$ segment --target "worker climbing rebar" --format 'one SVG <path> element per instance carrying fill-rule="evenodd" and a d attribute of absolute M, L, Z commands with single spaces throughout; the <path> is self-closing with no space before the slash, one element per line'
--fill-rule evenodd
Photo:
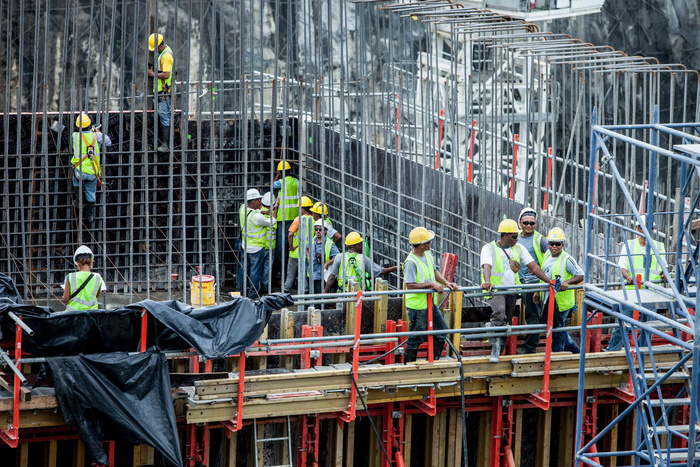
<path fill-rule="evenodd" d="M 280 161 L 277 166 L 277 171 L 273 183 L 273 188 L 279 190 L 278 197 L 278 204 L 282 207 L 277 212 L 277 233 L 278 237 L 275 252 L 276 261 L 282 266 L 289 249 L 287 234 L 290 224 L 299 214 L 299 209 L 300 191 L 299 180 L 292 175 L 292 168 L 288 161 Z"/>
<path fill-rule="evenodd" d="M 157 97 L 157 110 L 159 131 L 157 131 L 158 144 L 157 151 L 166 153 L 170 151 L 169 144 L 170 144 L 171 128 L 172 84 L 173 76 L 174 56 L 170 47 L 165 44 L 163 35 L 159 34 L 151 34 L 149 38 L 148 45 L 149 51 L 153 52 L 157 49 L 158 53 L 157 60 L 157 70 L 149 63 L 148 76 L 154 78 L 154 92 Z"/>
<path fill-rule="evenodd" d="M 73 203 L 76 209 L 80 210 L 81 200 L 85 202 L 83 213 L 83 219 L 89 228 L 95 219 L 95 205 L 97 188 L 101 185 L 101 178 L 102 172 L 99 141 L 102 134 L 94 127 L 90 130 L 91 121 L 87 114 L 81 112 L 74 123 L 79 130 L 72 133 L 72 154 L 71 163 L 73 168 L 71 177 L 74 194 Z"/>

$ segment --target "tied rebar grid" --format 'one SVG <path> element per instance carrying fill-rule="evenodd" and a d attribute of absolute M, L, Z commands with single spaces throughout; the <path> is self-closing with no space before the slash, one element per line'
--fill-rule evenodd
<path fill-rule="evenodd" d="M 480 246 L 496 238 L 494 231 L 504 214 L 513 218 L 526 203 L 541 211 L 539 231 L 562 226 L 568 235 L 567 252 L 582 260 L 584 252 L 582 223 L 589 202 L 588 159 L 590 110 L 597 105 L 599 123 L 618 125 L 650 120 L 655 105 L 660 108 L 660 121 L 696 121 L 698 76 L 679 65 L 661 65 L 651 57 L 637 57 L 561 35 L 540 32 L 536 25 L 451 2 L 259 1 L 115 1 L 73 0 L 60 7 L 49 1 L 0 1 L 3 61 L 2 188 L 4 207 L 0 227 L 0 260 L 28 299 L 55 290 L 72 267 L 72 251 L 83 242 L 94 248 L 97 268 L 113 290 L 148 297 L 154 288 L 166 288 L 173 297 L 186 299 L 189 277 L 199 271 L 217 276 L 219 285 L 233 277 L 248 257 L 236 248 L 240 233 L 238 210 L 247 188 L 270 189 L 279 159 L 291 161 L 304 193 L 329 205 L 331 218 L 343 235 L 354 229 L 366 236 L 374 260 L 387 266 L 402 262 L 408 249 L 408 231 L 421 224 L 437 232 L 436 251 L 459 254 L 456 281 L 469 284 L 478 282 Z M 86 111 L 115 142 L 104 154 L 105 186 L 98 195 L 98 218 L 89 230 L 76 221 L 83 213 L 71 207 L 69 137 L 79 111 Z M 152 93 L 145 66 L 156 58 L 147 49 L 147 37 L 153 30 L 162 33 L 175 54 L 174 120 L 170 155 L 153 152 L 155 116 L 139 95 Z M 635 146 L 611 147 L 631 196 L 639 201 L 648 181 L 648 161 Z M 596 212 L 604 216 L 621 196 L 618 185 L 608 171 L 595 169 Z M 656 197 L 672 211 L 678 207 L 670 160 L 656 176 Z M 666 233 L 670 220 L 662 218 L 657 231 Z M 671 140 L 662 135 L 659 144 L 670 148 Z M 651 130 L 633 129 L 638 138 Z"/>

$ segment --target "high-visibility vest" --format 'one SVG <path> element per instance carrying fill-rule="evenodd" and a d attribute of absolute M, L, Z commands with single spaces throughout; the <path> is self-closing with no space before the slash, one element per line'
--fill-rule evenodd
<path fill-rule="evenodd" d="M 299 217 L 299 225 L 297 231 L 293 233 L 293 239 L 292 243 L 295 248 L 294 250 L 290 250 L 289 257 L 299 259 L 299 249 L 301 248 L 300 241 L 300 232 L 305 234 L 306 241 L 306 245 L 312 244 L 313 240 L 313 223 L 314 221 L 312 215 L 303 215 Z"/>
<path fill-rule="evenodd" d="M 170 91 L 174 73 L 174 56 L 170 47 L 165 45 L 165 49 L 159 54 L 158 59 L 158 69 L 156 72 L 162 71 L 161 63 L 163 58 L 166 54 L 170 54 L 173 58 L 173 69 L 171 69 L 169 77 L 165 79 L 156 78 L 154 82 L 154 92 L 157 86 L 157 92 L 162 92 L 169 93 Z"/>
<path fill-rule="evenodd" d="M 322 273 L 323 277 L 323 265 L 329 261 L 330 261 L 330 255 L 333 242 L 325 238 L 323 239 L 324 257 L 323 262 L 321 265 Z M 311 253 L 315 258 L 315 247 L 317 243 L 314 240 L 314 243 L 309 245 L 310 252 L 313 245 L 313 252 Z M 307 272 L 307 276 L 309 276 L 308 271 Z M 313 258 L 312 261 L 313 263 Z"/>
<path fill-rule="evenodd" d="M 98 275 L 94 274 L 90 281 L 77 295 L 70 299 L 69 303 L 67 304 L 66 311 L 76 311 L 98 309 L 97 293 L 99 292 L 101 285 L 101 279 Z M 71 294 L 78 290 L 85 280 L 90 276 L 91 272 L 81 271 L 68 274 L 68 280 L 70 288 Z"/>
<path fill-rule="evenodd" d="M 364 255 L 357 253 L 353 253 L 345 252 L 340 259 L 339 274 L 337 277 L 338 289 L 343 290 L 344 283 L 352 279 L 353 279 L 365 290 L 372 290 L 372 280 L 371 271 L 365 271 L 365 266 Z"/>
<path fill-rule="evenodd" d="M 570 255 L 563 250 L 558 257 L 552 269 L 550 279 L 554 280 L 559 275 L 563 282 L 575 276 L 569 273 L 566 268 L 566 261 Z M 562 312 L 572 309 L 575 305 L 575 291 L 571 289 L 567 289 L 569 290 L 556 292 L 555 298 L 559 311 Z M 551 253 L 547 252 L 544 259 L 551 257 Z"/>
<path fill-rule="evenodd" d="M 277 220 L 279 221 L 283 220 L 286 221 L 295 219 L 299 214 L 299 205 L 298 180 L 291 176 L 286 176 L 282 181 L 282 185 L 279 196 L 281 204 L 277 214 Z"/>
<path fill-rule="evenodd" d="M 416 265 L 416 283 L 432 282 L 435 281 L 435 262 L 430 251 L 425 252 L 425 256 L 427 265 L 411 252 L 402 265 L 402 270 L 405 276 L 405 265 L 410 261 Z M 414 309 L 427 309 L 427 294 L 421 293 L 416 294 L 405 294 L 405 303 L 407 308 Z M 437 294 L 433 292 L 433 301 L 435 305 L 437 302 Z"/>
<path fill-rule="evenodd" d="M 75 170 L 87 175 L 97 175 L 99 178 L 102 174 L 101 169 L 99 145 L 97 141 L 97 134 L 91 130 L 86 132 L 74 132 L 72 136 L 74 152 L 70 163 L 74 166 Z M 90 154 L 89 149 L 92 153 Z"/>
<path fill-rule="evenodd" d="M 253 223 L 254 214 L 259 211 L 249 208 L 244 204 L 240 206 L 239 215 L 241 231 L 241 235 L 243 242 L 246 247 L 265 247 L 266 243 L 266 227 L 258 226 Z"/>
<path fill-rule="evenodd" d="M 542 251 L 541 248 L 541 242 L 543 235 L 536 231 L 535 231 L 533 235 L 534 236 L 533 241 L 533 248 L 535 252 L 539 267 L 543 265 L 544 256 L 548 253 L 548 250 Z"/>
<path fill-rule="evenodd" d="M 274 250 L 276 245 L 276 241 L 277 227 L 276 223 L 272 223 L 272 227 L 263 227 L 265 235 L 264 238 L 264 248 L 268 250 Z M 264 217 L 269 217 L 268 215 Z"/>
<path fill-rule="evenodd" d="M 642 247 L 637 238 L 626 242 L 628 253 L 631 255 L 633 263 L 632 262 L 633 269 L 629 263 L 629 257 L 627 257 L 627 269 L 630 273 L 635 275 L 640 274 L 644 276 L 644 265 L 646 250 L 646 245 Z M 661 266 L 658 262 L 652 250 L 649 257 L 651 261 L 649 269 L 649 281 L 656 281 L 661 280 L 662 274 Z M 665 253 L 665 248 L 663 243 L 653 240 L 652 239 L 660 254 Z M 635 288 L 634 284 L 626 287 L 628 289 L 633 289 Z"/>
<path fill-rule="evenodd" d="M 491 271 L 490 283 L 494 286 L 500 286 L 502 283 L 503 277 L 506 271 L 506 268 L 510 269 L 510 265 L 505 263 L 499 251 L 500 248 L 495 241 L 488 244 L 494 262 Z M 520 262 L 520 249 L 513 246 L 512 251 L 513 259 L 518 262 Z M 515 273 L 515 283 L 520 284 L 519 274 Z M 482 269 L 481 276 L 481 283 L 485 282 Z"/>

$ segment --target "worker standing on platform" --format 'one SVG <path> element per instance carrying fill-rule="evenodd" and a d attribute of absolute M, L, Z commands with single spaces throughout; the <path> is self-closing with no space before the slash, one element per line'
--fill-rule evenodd
<path fill-rule="evenodd" d="M 652 250 L 650 250 L 650 256 L 646 257 L 646 252 L 647 240 L 638 221 L 634 222 L 637 235 L 635 239 L 627 240 L 622 247 L 618 261 L 618 265 L 627 284 L 626 289 L 635 290 L 635 278 L 640 278 L 640 284 L 636 285 L 641 288 L 641 282 L 644 278 L 645 270 L 645 262 L 649 262 L 649 281 L 666 281 L 661 266 Z M 614 327 L 612 331 L 609 343 L 605 351 L 616 351 L 622 349 L 622 341 L 620 327 Z M 633 315 L 633 310 L 628 307 L 621 307 L 620 313 L 631 318 Z M 665 252 L 664 244 L 652 239 L 659 252 L 663 255 Z M 655 224 L 653 224 L 650 232 L 653 235 L 655 231 Z M 663 265 L 667 263 L 662 259 Z"/>
<path fill-rule="evenodd" d="M 520 231 L 516 222 L 511 219 L 505 219 L 499 224 L 498 231 L 501 239 L 485 244 L 482 248 L 480 257 L 482 290 L 491 291 L 492 287 L 507 286 L 513 286 L 520 283 L 519 274 L 521 263 L 526 265 L 535 276 L 541 280 L 548 282 L 549 280 L 535 260 L 526 249 L 517 243 Z M 499 327 L 511 324 L 517 299 L 518 292 L 514 291 L 505 295 L 496 295 L 486 298 L 492 310 L 490 322 L 487 326 Z M 498 363 L 505 341 L 505 337 L 496 337 L 488 339 L 493 347 L 489 362 Z"/>
<path fill-rule="evenodd" d="M 428 289 L 433 289 L 432 300 L 428 303 L 428 294 L 422 293 L 405 294 L 405 303 L 410 324 L 409 331 L 424 331 L 428 329 L 428 306 L 432 307 L 433 313 L 433 330 L 445 330 L 449 328 L 437 306 L 437 293 L 442 293 L 445 286 L 455 291 L 459 287 L 453 282 L 447 281 L 437 268 L 432 254 L 430 250 L 432 241 L 435 236 L 434 232 L 422 227 L 416 227 L 409 234 L 409 241 L 413 247 L 402 267 L 405 285 L 407 290 Z M 416 360 L 419 346 L 427 340 L 427 336 L 418 335 L 410 335 L 407 341 L 404 363 L 409 363 Z M 443 334 L 435 334 L 433 338 L 434 359 L 439 359 L 442 353 L 447 335 Z"/>
<path fill-rule="evenodd" d="M 246 195 L 247 205 L 241 205 L 239 212 L 239 219 L 241 231 L 241 250 L 247 254 L 247 259 L 241 257 L 237 283 L 237 289 L 243 294 L 244 285 L 243 278 L 248 277 L 248 288 L 247 293 L 249 298 L 258 298 L 261 290 L 261 279 L 269 251 L 265 249 L 267 229 L 273 226 L 274 220 L 269 216 L 263 215 L 260 210 L 262 206 L 262 196 L 257 189 L 249 189 Z M 247 262 L 247 268 L 243 268 L 244 262 Z"/>
<path fill-rule="evenodd" d="M 91 271 L 94 261 L 94 255 L 91 249 L 84 245 L 75 250 L 74 257 L 74 263 L 79 270 L 68 275 L 65 280 L 62 301 L 66 306 L 66 311 L 73 311 L 98 309 L 98 299 L 102 291 L 107 289 L 104 282 L 98 273 Z"/>
<path fill-rule="evenodd" d="M 519 223 L 522 231 L 518 240 L 518 244 L 525 248 L 531 256 L 536 259 L 538 265 L 542 268 L 545 254 L 548 252 L 548 246 L 546 238 L 536 230 L 537 218 L 537 214 L 533 208 L 528 206 L 521 211 L 519 217 Z M 522 299 L 525 310 L 525 324 L 534 325 L 543 323 L 538 307 L 533 300 L 535 293 L 529 292 L 522 293 Z M 535 353 L 540 339 L 540 333 L 526 335 L 522 349 L 522 353 L 526 354 Z M 539 283 L 539 279 L 522 263 L 519 273 L 520 283 L 527 284 Z"/>
<path fill-rule="evenodd" d="M 372 290 L 373 280 L 377 276 L 396 271 L 399 266 L 394 266 L 387 268 L 383 268 L 375 263 L 367 256 L 363 254 L 363 237 L 357 232 L 352 232 L 346 236 L 345 243 L 348 251 L 335 257 L 331 268 L 331 272 L 325 287 L 324 293 L 328 293 L 333 283 L 337 280 L 338 291 L 347 291 L 347 286 L 350 280 L 353 280 L 359 284 L 363 291 L 368 291 Z"/>
<path fill-rule="evenodd" d="M 280 208 L 277 213 L 277 230 L 278 238 L 275 252 L 275 256 L 281 267 L 284 258 L 287 254 L 289 246 L 287 236 L 289 227 L 291 223 L 299 214 L 300 189 L 299 180 L 292 175 L 291 165 L 286 161 L 280 161 L 277 167 L 277 171 L 273 183 L 273 188 L 279 190 L 278 197 L 278 201 Z"/>
<path fill-rule="evenodd" d="M 555 292 L 555 304 L 553 329 L 565 327 L 565 321 L 576 309 L 575 290 L 568 290 L 569 286 L 581 283 L 584 277 L 583 271 L 577 263 L 563 248 L 566 239 L 565 234 L 561 228 L 555 227 L 547 234 L 548 251 L 545 255 L 542 268 L 549 280 L 560 281 L 558 291 Z M 570 351 L 575 354 L 580 354 L 580 349 L 568 334 L 568 332 L 552 332 L 552 352 Z M 541 292 L 535 297 L 535 301 L 541 301 L 543 310 L 548 310 L 548 300 L 553 299 L 548 292 Z"/>
<path fill-rule="evenodd" d="M 148 76 L 154 78 L 154 93 L 158 96 L 157 109 L 159 128 L 158 135 L 159 145 L 156 151 L 166 153 L 170 151 L 169 147 L 170 141 L 172 94 L 171 94 L 173 75 L 174 56 L 170 47 L 163 43 L 164 39 L 163 35 L 159 34 L 151 34 L 149 38 L 148 46 L 151 53 L 158 49 L 157 66 L 157 71 L 150 65 L 148 71 Z"/>
<path fill-rule="evenodd" d="M 98 133 L 95 129 L 90 129 L 91 120 L 85 113 L 81 113 L 76 120 L 76 125 L 80 130 L 72 134 L 72 146 L 73 156 L 70 162 L 73 166 L 72 183 L 74 194 L 74 207 L 79 208 L 80 200 L 84 195 L 84 218 L 87 225 L 91 225 L 95 217 L 95 205 L 97 188 L 102 185 L 100 178 L 102 174 Z M 79 191 L 82 185 L 83 194 Z"/>
<path fill-rule="evenodd" d="M 320 202 L 316 202 L 310 210 L 315 222 L 321 219 L 328 224 L 328 237 L 335 243 L 339 243 L 342 239 L 342 235 L 338 231 L 334 229 L 331 221 L 328 217 L 329 212 L 328 207 L 326 204 Z"/>
<path fill-rule="evenodd" d="M 265 228 L 265 243 L 264 248 L 267 252 L 262 274 L 261 279 L 261 291 L 265 293 L 270 293 L 269 282 L 270 260 L 270 252 L 274 252 L 277 238 L 276 235 L 277 222 L 270 220 L 271 225 L 269 228 Z M 267 192 L 262 198 L 262 208 L 261 213 L 266 217 L 270 219 L 276 219 L 276 215 L 278 207 L 278 203 L 275 201 L 273 206 L 274 198 L 272 192 Z"/>
<path fill-rule="evenodd" d="M 308 196 L 302 196 L 300 205 L 301 211 L 300 215 L 295 218 L 288 230 L 289 258 L 288 256 L 287 270 L 283 292 L 290 292 L 294 286 L 294 283 L 297 278 L 299 262 L 299 251 L 302 247 L 300 240 L 303 236 L 305 243 L 303 247 L 306 250 L 306 245 L 313 242 L 314 235 L 313 226 L 314 220 L 309 209 L 314 205 Z"/>
<path fill-rule="evenodd" d="M 307 247 L 307 253 L 310 256 L 309 261 L 311 261 L 313 266 L 313 289 L 309 291 L 311 294 L 324 292 L 324 276 L 333 259 L 339 254 L 339 251 L 333 242 L 327 236 L 329 225 L 324 223 L 319 219 L 314 224 L 315 242 Z"/>

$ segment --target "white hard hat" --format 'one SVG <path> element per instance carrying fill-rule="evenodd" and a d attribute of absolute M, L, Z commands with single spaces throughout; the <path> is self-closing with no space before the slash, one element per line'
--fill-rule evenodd
<path fill-rule="evenodd" d="M 318 227 L 322 226 L 327 230 L 331 228 L 330 222 L 326 221 L 325 222 L 321 219 L 319 219 L 314 222 L 314 227 Z"/>
<path fill-rule="evenodd" d="M 639 221 L 635 219 L 634 222 L 634 227 L 640 227 L 640 225 Z M 652 229 L 656 229 L 656 222 L 653 222 L 652 225 Z M 646 221 L 645 224 L 646 226 Z"/>
<path fill-rule="evenodd" d="M 537 219 L 537 212 L 530 206 L 526 206 L 526 207 L 522 209 L 518 217 L 518 221 L 520 221 L 523 216 L 531 216 Z"/>
<path fill-rule="evenodd" d="M 258 190 L 253 188 L 254 189 L 249 189 L 247 192 L 247 198 L 246 196 L 247 201 L 250 201 L 263 198 L 263 197 Z"/>
<path fill-rule="evenodd" d="M 262 196 L 262 204 L 267 207 L 269 207 L 272 205 L 273 195 L 269 192 Z"/>
<path fill-rule="evenodd" d="M 81 259 L 86 257 L 90 259 L 94 259 L 94 254 L 90 248 L 84 245 L 83 245 L 76 249 L 76 250 L 74 254 L 74 262 L 77 263 L 78 259 Z"/>

